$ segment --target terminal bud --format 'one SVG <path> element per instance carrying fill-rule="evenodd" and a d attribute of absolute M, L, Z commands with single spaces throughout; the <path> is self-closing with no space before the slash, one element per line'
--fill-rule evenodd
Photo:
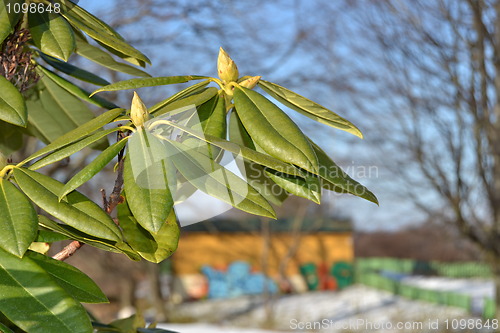
<path fill-rule="evenodd" d="M 1 151 L 0 154 L 0 172 L 7 164 L 7 158 Z"/>
<path fill-rule="evenodd" d="M 136 127 L 140 127 L 141 126 L 148 120 L 149 120 L 149 114 L 147 109 L 145 105 L 139 96 L 135 91 L 134 94 L 131 105 L 130 117 L 133 123 Z"/>
<path fill-rule="evenodd" d="M 233 82 L 237 80 L 239 76 L 238 68 L 234 62 L 226 52 L 221 47 L 219 53 L 217 66 L 218 70 L 218 74 L 221 80 L 225 83 Z"/>

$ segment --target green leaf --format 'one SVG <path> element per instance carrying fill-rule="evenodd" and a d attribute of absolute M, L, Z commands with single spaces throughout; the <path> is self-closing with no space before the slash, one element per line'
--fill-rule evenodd
<path fill-rule="evenodd" d="M 147 64 L 151 64 L 149 60 L 146 62 L 144 61 L 128 55 L 115 49 L 115 48 L 109 46 L 104 43 L 97 41 L 97 44 L 101 47 L 108 51 L 109 53 L 113 54 L 135 66 L 139 66 L 140 67 L 145 68 Z"/>
<path fill-rule="evenodd" d="M 139 333 L 180 333 L 180 332 L 168 330 L 163 329 L 159 328 L 138 328 L 137 331 Z"/>
<path fill-rule="evenodd" d="M 117 109 L 110 110 L 102 114 L 86 123 L 71 131 L 61 136 L 45 147 L 36 152 L 21 162 L 20 165 L 23 165 L 32 160 L 42 156 L 48 153 L 56 150 L 66 146 L 87 136 L 98 130 L 105 125 L 113 121 L 122 113 L 123 113 L 124 109 L 117 108 Z"/>
<path fill-rule="evenodd" d="M 288 192 L 294 195 L 305 198 L 314 202 L 320 205 L 321 199 L 321 188 L 319 179 L 316 175 L 306 174 L 304 178 L 296 176 L 291 176 L 286 174 L 267 171 L 267 175 L 277 184 Z"/>
<path fill-rule="evenodd" d="M 263 80 L 260 80 L 258 84 L 266 92 L 284 105 L 318 122 L 346 131 L 359 137 L 364 138 L 361 132 L 357 127 L 347 120 L 341 117 L 335 113 L 316 103 L 294 92 L 274 83 Z"/>
<path fill-rule="evenodd" d="M 184 89 L 175 94 L 168 98 L 154 105 L 153 107 L 149 108 L 149 113 L 153 113 L 167 105 L 178 100 L 186 97 L 193 94 L 194 95 L 202 91 L 210 82 L 211 81 L 207 80 L 195 84 Z"/>
<path fill-rule="evenodd" d="M 26 127 L 28 114 L 27 115 L 26 105 L 23 97 L 16 87 L 11 83 L 4 77 L 0 75 L 0 89 L 1 93 L 0 98 L 0 119 L 12 124 L 24 127 Z"/>
<path fill-rule="evenodd" d="M 72 29 L 66 20 L 59 13 L 39 12 L 32 13 L 31 10 L 28 14 L 28 18 L 31 36 L 35 45 L 44 53 L 67 62 L 75 48 L 75 41 Z"/>
<path fill-rule="evenodd" d="M 224 139 L 226 138 L 227 130 L 226 107 L 224 98 L 221 94 L 215 97 L 215 106 L 210 105 L 209 104 L 207 108 L 203 108 L 203 105 L 198 108 L 198 113 L 201 123 L 204 134 Z M 219 153 L 221 149 L 209 149 L 209 157 L 215 158 Z"/>
<path fill-rule="evenodd" d="M 107 48 L 116 52 L 137 60 L 138 63 L 146 63 L 151 64 L 151 61 L 143 54 L 123 40 L 109 34 L 99 27 L 94 26 L 83 21 L 81 17 L 78 17 L 74 11 L 68 11 L 70 12 L 63 13 L 64 17 L 76 28 L 81 30 L 93 39 Z M 122 56 L 125 60 L 129 60 L 123 56 Z"/>
<path fill-rule="evenodd" d="M 71 179 L 63 188 L 61 193 L 59 195 L 59 200 L 61 200 L 64 196 L 77 188 L 89 180 L 102 169 L 123 149 L 127 142 L 127 139 L 124 139 L 112 145 L 105 150 L 79 172 L 74 176 Z"/>
<path fill-rule="evenodd" d="M 128 80 L 118 82 L 99 88 L 90 95 L 92 96 L 97 93 L 105 91 L 114 91 L 132 89 L 136 89 L 146 87 L 165 85 L 183 83 L 193 80 L 207 79 L 207 77 L 203 76 L 190 75 L 186 76 L 176 76 L 164 77 L 136 78 Z"/>
<path fill-rule="evenodd" d="M 94 328 L 99 332 L 112 333 L 116 332 L 123 333 L 180 333 L 178 332 L 156 328 L 156 323 L 149 324 L 147 328 L 143 327 L 146 325 L 144 318 L 140 315 L 135 314 L 127 318 L 119 319 L 114 321 L 108 325 L 103 325 L 101 324 L 97 326 L 94 322 Z"/>
<path fill-rule="evenodd" d="M 105 32 L 111 36 L 118 38 L 116 39 L 124 40 L 124 38 L 110 26 L 106 23 L 90 13 L 83 8 L 79 6 L 75 3 L 71 1 L 65 0 L 59 0 L 58 2 L 64 6 L 64 12 L 70 11 L 74 14 L 78 16 L 81 20 L 94 27 L 97 29 Z"/>
<path fill-rule="evenodd" d="M 173 112 L 170 114 L 175 114 L 174 110 L 180 110 L 180 112 L 184 112 L 183 108 L 192 105 L 198 107 L 212 98 L 219 92 L 215 87 L 209 87 L 182 98 L 177 99 L 171 102 L 162 104 L 165 106 L 158 107 L 154 106 L 150 109 L 150 113 L 156 117 L 160 115 L 164 114 L 168 112 Z"/>
<path fill-rule="evenodd" d="M 41 55 L 42 59 L 56 69 L 64 73 L 83 81 L 97 85 L 101 86 L 110 84 L 109 82 L 94 74 L 80 68 L 72 65 L 69 63 L 61 61 L 55 58 L 49 56 L 42 53 Z"/>
<path fill-rule="evenodd" d="M 77 301 L 87 303 L 107 303 L 108 299 L 103 293 L 93 280 L 76 268 L 70 265 L 35 252 L 29 251 L 27 256 L 50 275 L 61 287 Z"/>
<path fill-rule="evenodd" d="M 349 193 L 372 202 L 378 205 L 378 200 L 375 195 L 364 186 L 350 177 L 318 146 L 314 142 L 310 141 L 313 148 L 318 158 L 320 164 L 319 175 L 323 180 L 323 188 L 337 192 L 344 193 Z"/>
<path fill-rule="evenodd" d="M 94 333 L 123 333 L 120 329 L 112 327 L 112 326 L 100 323 L 93 321 L 92 324 L 94 329 Z"/>
<path fill-rule="evenodd" d="M 94 236 L 114 241 L 121 241 L 121 232 L 110 217 L 97 205 L 79 192 L 74 191 L 66 196 L 65 200 L 61 201 L 58 200 L 58 195 L 62 192 L 63 184 L 49 177 L 33 171 L 23 168 L 15 168 L 13 172 L 14 177 L 21 190 L 37 205 L 51 215 L 65 223 L 81 231 Z"/>
<path fill-rule="evenodd" d="M 82 232 L 68 225 L 60 224 L 55 222 L 44 216 L 39 215 L 39 224 L 48 229 L 66 236 L 71 239 L 87 244 L 106 251 L 117 253 L 122 253 L 128 256 L 130 260 L 139 261 L 141 257 L 124 242 L 114 242 L 93 236 Z"/>
<path fill-rule="evenodd" d="M 36 170 L 61 160 L 76 153 L 80 151 L 84 148 L 89 146 L 105 137 L 109 134 L 121 130 L 118 126 L 117 128 L 112 128 L 107 130 L 99 131 L 79 141 L 72 143 L 49 154 L 32 164 L 29 168 L 31 170 Z"/>
<path fill-rule="evenodd" d="M 75 27 L 81 30 L 93 39 L 103 44 L 112 49 L 136 59 L 151 64 L 150 60 L 138 50 L 131 46 L 115 33 L 111 29 L 107 24 L 102 24 L 105 22 L 98 23 L 94 20 L 88 20 L 92 15 L 85 11 L 80 6 L 75 6 L 69 10 L 62 12 L 62 15 Z M 97 20 L 97 18 L 93 17 Z"/>
<path fill-rule="evenodd" d="M 146 325 L 144 318 L 139 315 L 135 314 L 127 318 L 121 319 L 119 319 L 114 321 L 109 325 L 111 326 L 119 329 L 121 333 L 136 333 L 138 328 L 143 327 Z"/>
<path fill-rule="evenodd" d="M 20 4 L 24 2 L 19 0 L 5 0 L 0 2 L 0 45 L 4 41 L 7 36 L 13 32 L 15 27 L 22 15 L 22 12 L 13 10 L 15 3 Z M 8 9 L 7 4 L 10 4 L 10 12 Z"/>
<path fill-rule="evenodd" d="M 124 167 L 124 187 L 127 194 L 128 204 L 134 216 L 140 225 L 148 231 L 155 233 L 159 231 L 164 224 L 173 206 L 173 200 L 170 192 L 168 180 L 168 175 L 172 172 L 168 165 L 166 153 L 162 143 L 155 137 L 141 127 L 129 138 L 129 146 Z"/>
<path fill-rule="evenodd" d="M 0 283 L 2 287 L 2 297 L 0 297 L 0 311 L 11 321 L 26 332 L 37 333 L 57 332 L 62 333 L 92 333 L 92 326 L 84 308 L 63 289 L 47 272 L 28 257 L 19 258 L 0 249 Z"/>
<path fill-rule="evenodd" d="M 202 140 L 232 153 L 238 155 L 246 160 L 252 161 L 280 172 L 283 172 L 292 175 L 302 176 L 304 174 L 297 169 L 297 168 L 290 164 L 281 161 L 273 157 L 255 150 L 221 138 L 199 132 L 173 122 L 165 121 L 171 126 L 180 129 L 185 132 L 200 140 Z"/>
<path fill-rule="evenodd" d="M 49 70 L 38 64 L 37 69 L 41 75 L 46 77 L 51 80 L 59 86 L 67 91 L 71 94 L 86 102 L 108 109 L 118 108 L 118 106 L 102 98 L 97 96 L 93 97 L 89 97 L 89 93 L 81 88 L 68 81 Z"/>
<path fill-rule="evenodd" d="M 236 175 L 205 155 L 198 152 L 178 142 L 164 139 L 164 144 L 168 151 L 169 158 L 182 175 L 187 181 L 200 190 L 207 194 L 225 202 L 241 210 L 254 214 L 272 218 L 276 218 L 275 212 L 270 204 L 252 187 Z"/>
<path fill-rule="evenodd" d="M 268 201 L 274 204 L 279 206 L 289 197 L 289 193 L 285 189 L 274 182 L 268 175 L 266 168 L 256 163 L 248 161 L 244 161 L 244 167 L 239 166 L 241 171 L 243 170 L 247 182 L 254 188 Z M 288 175 L 288 177 L 294 177 L 289 175 Z"/>
<path fill-rule="evenodd" d="M 99 48 L 90 44 L 86 41 L 82 39 L 78 38 L 76 40 L 77 44 L 75 52 L 79 55 L 84 57 L 94 62 L 95 63 L 112 70 L 128 74 L 135 76 L 144 77 L 149 77 L 149 74 L 141 70 L 130 65 L 119 62 L 114 59 L 111 55 Z"/>
<path fill-rule="evenodd" d="M 118 205 L 118 218 L 123 231 L 124 236 L 130 246 L 136 251 L 145 259 L 151 262 L 159 263 L 172 255 L 177 247 L 180 231 L 177 223 L 175 214 L 172 208 L 166 221 L 157 233 L 150 233 L 139 224 L 133 216 L 126 201 Z"/>
<path fill-rule="evenodd" d="M 88 35 L 107 48 L 123 55 L 122 58 L 129 57 L 135 60 L 135 62 L 146 63 L 151 64 L 151 61 L 143 54 L 128 44 L 123 37 L 107 24 L 88 12 L 82 8 L 69 1 L 63 0 L 57 0 L 65 7 L 61 14 L 75 27 L 84 31 Z"/>
<path fill-rule="evenodd" d="M 187 122 L 187 127 L 195 130 L 204 135 L 209 135 L 220 138 L 226 138 L 226 130 L 227 126 L 226 117 L 226 111 L 224 97 L 217 95 L 198 107 Z M 200 140 L 192 137 L 188 137 L 181 142 L 186 145 L 198 149 L 199 152 L 204 154 L 211 158 L 216 159 L 220 152 L 220 148 L 208 145 L 204 140 Z"/>
<path fill-rule="evenodd" d="M 27 102 L 29 113 L 29 130 L 35 129 L 39 137 L 43 142 L 48 143 L 53 141 L 64 134 L 93 119 L 94 115 L 86 105 L 80 100 L 67 92 L 52 81 L 44 77 L 38 83 L 36 87 L 38 91 L 39 100 L 30 99 Z"/>
<path fill-rule="evenodd" d="M 22 148 L 23 144 L 23 135 L 22 128 L 5 122 L 0 120 L 0 150 L 3 154 L 7 156 L 16 151 Z"/>
<path fill-rule="evenodd" d="M 67 236 L 60 233 L 55 232 L 47 230 L 38 230 L 38 234 L 36 240 L 36 242 L 52 243 L 55 242 L 71 239 L 67 237 Z M 37 215 L 37 219 L 38 221 L 38 217 Z"/>
<path fill-rule="evenodd" d="M 28 125 L 26 128 L 26 133 L 31 136 L 38 138 L 42 142 L 46 144 L 50 142 L 59 135 L 60 127 L 58 123 L 53 121 L 52 117 L 49 111 L 46 111 L 39 98 L 35 99 L 28 99 L 26 102 L 29 117 L 28 118 Z M 37 84 L 40 85 L 41 81 Z"/>
<path fill-rule="evenodd" d="M 286 162 L 292 163 L 312 173 L 317 173 L 318 167 L 318 161 L 306 137 L 299 128 L 284 112 L 262 95 L 252 90 L 242 87 L 236 87 L 234 91 L 234 101 L 236 111 L 242 123 L 252 139 L 257 144 L 268 154 Z"/>
<path fill-rule="evenodd" d="M 224 102 L 224 98 L 219 95 L 215 95 L 211 99 L 199 106 L 187 124 L 188 127 L 198 126 L 198 128 L 203 132 L 218 137 L 225 137 L 226 129 L 226 115 Z"/>
<path fill-rule="evenodd" d="M 243 161 L 236 159 L 237 166 L 245 177 L 248 183 L 253 187 L 268 201 L 277 205 L 281 205 L 288 197 L 288 193 L 282 188 L 272 181 L 265 171 L 267 169 L 260 163 L 256 163 L 255 160 L 244 159 Z M 229 127 L 229 136 L 231 141 L 235 143 L 255 151 L 255 145 L 239 120 L 238 116 L 235 112 L 231 112 Z M 296 168 L 292 165 L 288 165 L 288 168 L 292 168 L 296 171 L 296 175 L 300 174 Z M 275 161 L 285 164 L 285 163 L 275 159 Z M 277 170 L 277 168 L 273 168 L 272 169 Z M 265 155 L 273 159 L 272 157 Z"/>
<path fill-rule="evenodd" d="M 0 323 L 0 332 L 5 333 L 13 333 L 15 332 L 11 330 L 11 329 L 4 325 L 5 324 Z"/>
<path fill-rule="evenodd" d="M 25 195 L 16 187 L 7 180 L 0 178 L 0 230 L 2 230 L 2 235 L 0 238 L 0 247 L 9 252 L 19 257 L 22 257 L 30 245 L 36 238 L 38 226 L 38 220 L 37 215 L 31 203 Z"/>

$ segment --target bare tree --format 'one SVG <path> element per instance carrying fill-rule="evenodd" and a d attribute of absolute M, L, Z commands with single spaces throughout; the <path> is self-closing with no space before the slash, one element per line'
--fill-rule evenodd
<path fill-rule="evenodd" d="M 342 70 L 325 77 L 323 83 L 343 92 L 347 105 L 358 108 L 366 117 L 365 127 L 372 136 L 377 135 L 374 150 L 392 173 L 391 178 L 385 178 L 402 202 L 407 197 L 434 219 L 449 222 L 448 226 L 456 227 L 462 235 L 476 244 L 490 264 L 495 275 L 497 304 L 500 302 L 500 1 L 476 0 L 450 1 L 345 1 L 325 8 L 337 22 L 337 42 L 331 45 L 329 40 L 314 40 L 312 45 L 323 50 L 317 57 L 331 57 Z"/>
<path fill-rule="evenodd" d="M 180 58 L 187 70 L 211 71 L 215 69 L 195 67 L 222 43 L 233 55 L 269 76 L 279 76 L 280 65 L 297 71 L 284 85 L 293 86 L 300 81 L 303 91 L 313 85 L 325 93 L 317 99 L 327 106 L 336 99 L 335 109 L 344 116 L 357 112 L 367 120 L 360 126 L 375 148 L 368 152 L 378 155 L 388 173 L 380 177 L 399 204 L 410 200 L 433 220 L 446 222 L 476 244 L 491 264 L 496 276 L 497 301 L 500 301 L 500 174 L 500 1 L 492 0 L 363 0 L 292 2 L 229 2 L 187 2 L 164 0 L 129 1 L 126 6 L 116 6 L 116 1 L 110 1 L 113 11 L 103 8 L 103 17 L 109 21 L 140 48 L 165 47 L 165 58 L 154 59 L 154 76 L 169 75 L 168 69 L 176 67 Z M 164 92 L 153 98 L 163 98 Z"/>

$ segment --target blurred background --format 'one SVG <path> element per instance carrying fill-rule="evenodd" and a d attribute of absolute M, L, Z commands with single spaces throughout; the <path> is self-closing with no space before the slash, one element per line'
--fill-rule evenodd
<path fill-rule="evenodd" d="M 376 1 L 338 0 L 217 1 L 145 0 L 109 1 L 81 0 L 78 4 L 111 25 L 152 60 L 153 65 L 146 69 L 153 76 L 198 74 L 215 76 L 218 50 L 221 45 L 237 63 L 241 75 L 257 75 L 295 91 L 327 107 L 356 124 L 364 132 L 364 140 L 315 123 L 296 113 L 288 113 L 354 179 L 369 187 L 380 200 L 380 207 L 349 195 L 326 194 L 320 206 L 292 196 L 278 210 L 279 221 L 261 219 L 233 210 L 209 220 L 183 228 L 177 253 L 159 265 L 131 262 L 124 257 L 85 247 L 69 261 L 94 278 L 110 298 L 111 304 L 89 306 L 93 314 L 106 322 L 138 311 L 180 332 L 248 332 L 252 329 L 294 331 L 293 320 L 308 322 L 331 320 L 342 328 L 317 330 L 328 332 L 354 330 L 341 325 L 360 318 L 373 322 L 420 322 L 429 325 L 429 320 L 471 318 L 485 320 L 495 318 L 495 276 L 500 275 L 500 116 L 500 9 L 497 1 L 481 0 Z M 181 89 L 177 86 L 142 89 L 138 91 L 148 107 Z M 63 167 L 52 170 L 67 180 L 96 155 L 90 151 Z M 83 190 L 99 201 L 101 188 L 112 189 L 113 176 L 103 173 Z M 127 106 L 132 96 L 130 90 L 106 95 L 116 103 Z M 94 68 L 111 83 L 131 77 Z M 211 207 L 201 205 L 193 208 L 193 214 Z M 423 331 L 412 327 L 394 331 Z M 79 63 L 92 69 L 92 63 Z"/>

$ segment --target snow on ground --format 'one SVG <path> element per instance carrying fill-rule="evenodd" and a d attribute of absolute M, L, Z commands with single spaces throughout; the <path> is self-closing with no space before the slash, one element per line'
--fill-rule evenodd
<path fill-rule="evenodd" d="M 465 310 L 403 298 L 390 293 L 360 285 L 356 285 L 339 292 L 329 291 L 280 296 L 266 306 L 262 297 L 246 297 L 228 300 L 210 300 L 183 304 L 174 308 L 172 313 L 175 318 L 198 320 L 210 324 L 170 324 L 161 326 L 181 333 L 202 332 L 210 333 L 215 332 L 269 333 L 274 331 L 257 330 L 261 327 L 270 327 L 281 332 L 372 332 L 376 331 L 391 332 L 438 332 L 445 329 L 447 319 L 449 325 L 454 318 L 473 318 Z M 432 281 L 427 285 L 437 288 L 439 281 Z M 413 280 L 412 283 L 423 285 L 425 280 Z M 442 281 L 447 287 L 451 281 Z M 472 292 L 465 284 L 461 287 Z M 244 327 L 253 329 L 243 329 L 234 327 Z"/>
<path fill-rule="evenodd" d="M 472 298 L 472 313 L 481 313 L 483 306 L 485 297 L 494 298 L 495 290 L 494 281 L 483 279 L 456 279 L 441 277 L 408 276 L 400 280 L 402 283 L 426 289 L 444 291 L 451 291 L 463 294 L 470 295 Z"/>
<path fill-rule="evenodd" d="M 156 327 L 170 330 L 181 333 L 284 333 L 279 331 L 272 331 L 255 329 L 235 328 L 231 328 L 218 325 L 204 324 L 161 324 Z"/>

